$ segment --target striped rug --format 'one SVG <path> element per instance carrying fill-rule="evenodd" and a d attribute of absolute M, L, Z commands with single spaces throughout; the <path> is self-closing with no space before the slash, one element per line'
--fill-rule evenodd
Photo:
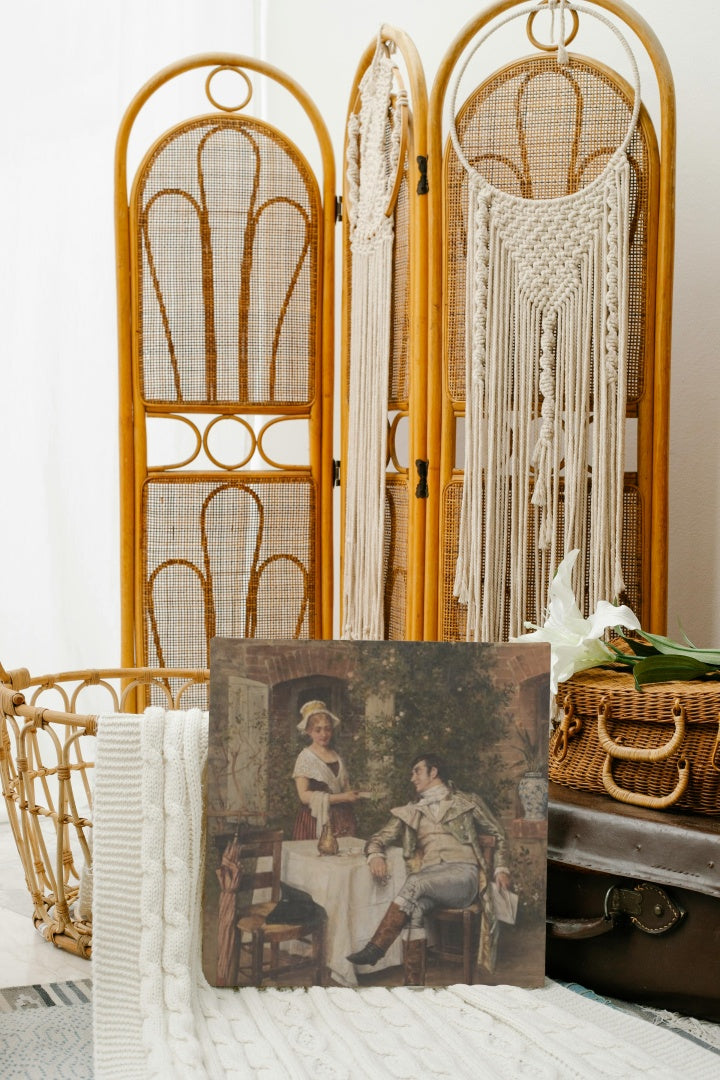
<path fill-rule="evenodd" d="M 0 1078 L 6 1080 L 93 1080 L 92 1047 L 92 983 L 88 978 L 69 982 L 37 984 L 0 990 Z"/>
<path fill-rule="evenodd" d="M 38 984 L 27 986 L 0 989 L 0 1014 L 17 1011 L 57 1006 L 61 1007 L 73 1006 L 90 1003 L 92 999 L 92 983 L 89 978 L 70 982 Z"/>

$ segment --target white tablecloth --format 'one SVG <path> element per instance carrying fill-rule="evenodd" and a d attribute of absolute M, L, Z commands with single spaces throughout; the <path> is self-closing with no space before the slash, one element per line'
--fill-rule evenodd
<path fill-rule="evenodd" d="M 357 975 L 354 966 L 347 959 L 347 955 L 358 950 L 368 941 L 405 879 L 406 871 L 400 848 L 390 848 L 387 853 L 389 877 L 386 885 L 379 884 L 372 876 L 363 853 L 363 840 L 348 837 L 339 839 L 340 853 L 335 856 L 320 856 L 316 840 L 288 841 L 283 843 L 281 880 L 307 892 L 327 912 L 327 960 L 334 981 L 345 986 L 357 986 Z M 374 968 L 360 968 L 361 971 L 379 970 L 402 963 L 401 943 L 398 938 Z"/>

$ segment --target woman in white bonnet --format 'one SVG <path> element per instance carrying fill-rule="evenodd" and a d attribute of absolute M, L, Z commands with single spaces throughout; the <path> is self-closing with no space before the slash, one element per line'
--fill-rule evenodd
<path fill-rule="evenodd" d="M 300 710 L 302 719 L 297 726 L 298 730 L 309 737 L 311 744 L 301 751 L 296 761 L 293 773 L 301 805 L 294 824 L 293 840 L 318 838 L 325 823 L 329 820 L 335 836 L 356 836 L 356 822 L 352 804 L 365 796 L 357 790 L 351 790 L 347 773 L 341 758 L 332 746 L 334 730 L 341 724 L 339 718 L 330 712 L 323 701 L 315 700 L 304 703 Z"/>

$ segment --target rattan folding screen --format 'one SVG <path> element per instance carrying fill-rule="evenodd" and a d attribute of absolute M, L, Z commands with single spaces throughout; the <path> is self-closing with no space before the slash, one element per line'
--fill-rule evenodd
<path fill-rule="evenodd" d="M 528 200 L 549 200 L 578 191 L 595 180 L 622 141 L 632 114 L 633 94 L 624 77 L 602 62 L 570 54 L 567 63 L 559 64 L 556 45 L 550 48 L 538 38 L 537 11 L 518 0 L 497 0 L 458 34 L 441 63 L 429 100 L 424 196 L 417 201 L 428 222 L 427 264 L 423 262 L 424 238 L 396 229 L 393 295 L 396 334 L 408 280 L 429 278 L 428 338 L 414 337 L 412 318 L 402 346 L 414 362 L 412 392 L 406 401 L 393 400 L 393 372 L 397 370 L 399 340 L 393 339 L 390 383 L 386 498 L 385 637 L 396 634 L 397 575 L 401 572 L 406 585 L 405 635 L 456 641 L 466 636 L 465 607 L 453 596 L 464 474 L 467 201 L 466 178 L 448 136 L 448 88 L 466 50 L 495 24 L 526 13 L 527 22 L 516 19 L 519 50 L 535 50 L 461 91 L 465 99 L 454 118 L 464 152 L 493 185 Z M 648 112 L 642 107 L 629 148 L 631 201 L 625 474 L 621 504 L 621 558 L 626 600 L 648 628 L 663 629 L 666 617 L 667 536 L 667 451 L 670 325 L 673 247 L 674 101 L 672 80 L 665 55 L 651 28 L 620 0 L 597 0 L 588 7 L 566 8 L 574 27 L 594 16 L 593 8 L 607 13 L 642 46 L 654 68 L 660 105 L 660 146 Z M 535 554 L 530 543 L 527 591 L 522 599 L 522 619 L 541 620 L 548 595 L 536 588 Z M 352 331 L 349 251 L 346 229 L 344 257 L 344 386 L 348 387 L 349 337 Z M 394 421 L 408 413 L 410 434 L 409 473 L 397 469 Z M 558 563 L 565 545 L 563 487 L 561 483 L 554 547 Z M 403 58 L 411 57 L 416 86 L 422 86 L 420 64 L 410 42 L 402 35 Z M 586 468 L 586 516 L 589 523 L 595 499 L 591 461 Z M 427 483 L 420 486 L 421 504 L 409 476 L 416 461 L 427 471 Z M 404 528 L 397 528 L 398 495 L 408 502 L 407 547 Z M 362 59 L 350 98 L 353 106 L 360 77 L 370 62 L 372 47 Z M 591 605 L 587 578 L 579 583 L 579 602 L 587 610 Z M 400 40 L 397 32 L 383 26 L 381 38 L 392 49 Z M 343 393 L 343 429 L 347 438 L 348 392 Z M 588 442 L 595 412 L 590 386 Z M 417 106 L 413 124 L 416 139 L 422 140 Z M 538 392 L 534 415 L 540 416 L 544 399 Z M 513 557 L 507 548 L 504 561 L 507 568 Z M 423 568 L 416 557 L 425 549 Z"/>
<path fill-rule="evenodd" d="M 207 667 L 209 640 L 214 636 L 318 637 L 330 634 L 332 603 L 332 543 L 329 501 L 332 483 L 333 259 L 335 212 L 334 162 L 324 121 L 303 90 L 283 73 L 247 56 L 199 55 L 163 70 L 140 91 L 127 110 L 119 132 L 116 161 L 116 203 L 120 363 L 123 664 L 150 665 Z M 140 110 L 161 87 L 177 77 L 200 77 L 197 97 L 213 108 L 162 133 L 143 157 L 128 194 L 128 143 Z M 309 119 L 316 141 L 311 150 L 322 164 L 319 181 L 299 148 L 279 130 L 247 113 L 259 78 L 272 80 L 292 96 Z M 226 105 L 216 100 L 218 74 L 234 72 L 242 102 Z M 187 451 L 167 451 L 170 424 L 186 432 Z"/>
<path fill-rule="evenodd" d="M 339 630 L 333 618 L 331 495 L 334 476 L 341 479 L 340 533 L 346 527 L 353 309 L 349 216 L 344 213 L 341 348 L 341 463 L 332 458 L 333 246 L 337 204 L 329 140 L 319 113 L 295 83 L 267 65 L 239 56 L 192 58 L 157 75 L 132 102 L 119 133 L 117 165 L 118 276 L 120 316 L 123 579 L 123 664 L 205 665 L 211 636 L 330 637 Z M 571 53 L 562 65 L 542 41 L 534 12 L 518 0 L 496 0 L 457 34 L 441 62 L 428 102 L 422 65 L 408 35 L 385 25 L 377 40 L 396 65 L 391 112 L 404 111 L 400 167 L 388 210 L 394 225 L 383 552 L 384 637 L 456 640 L 466 637 L 464 610 L 453 594 L 464 471 L 467 184 L 447 131 L 454 120 L 463 152 L 494 186 L 528 199 L 552 199 L 585 187 L 618 145 L 630 115 L 632 95 L 624 77 L 604 63 Z M 627 418 L 628 446 L 622 503 L 622 563 L 627 599 L 646 628 L 663 631 L 666 615 L 669 349 L 673 250 L 674 96 L 667 59 L 651 27 L 621 0 L 590 0 L 576 9 L 581 23 L 594 8 L 623 28 L 647 53 L 658 85 L 660 127 L 657 135 L 644 107 L 629 147 L 631 206 Z M 317 182 L 301 152 L 279 130 L 247 115 L 246 104 L 188 120 L 162 135 L 146 154 L 127 196 L 127 144 L 140 107 L 167 81 L 200 68 L 211 70 L 206 89 L 213 105 L 212 76 L 219 67 L 271 77 L 298 100 L 310 118 L 320 149 L 322 180 Z M 518 8 L 519 58 L 461 88 L 462 102 L 449 118 L 449 88 L 465 52 L 492 24 Z M 148 450 L 149 426 L 174 422 L 187 429 L 193 448 L 175 465 L 156 465 Z M 280 466 L 269 447 L 275 429 L 299 421 L 307 427 L 308 458 Z M 220 426 L 232 422 L 245 432 L 246 452 L 233 460 L 214 448 Z M 359 88 L 378 46 L 367 47 L 350 88 L 348 126 L 357 110 Z M 536 619 L 547 599 L 527 588 L 524 617 Z M 563 492 L 556 519 L 558 557 L 563 553 Z M 342 167 L 344 197 L 348 201 L 348 143 Z M 592 509 L 593 477 L 589 467 L 587 507 Z M 355 553 L 344 551 L 343 576 Z"/>
<path fill-rule="evenodd" d="M 391 328 L 388 389 L 388 438 L 385 486 L 384 590 L 384 636 L 388 639 L 422 639 L 423 625 L 422 584 L 424 571 L 426 426 L 427 373 L 427 148 L 427 95 L 424 75 L 415 46 L 403 31 L 384 25 L 379 37 L 395 64 L 394 106 L 404 108 L 402 146 L 396 181 L 385 212 L 393 217 L 394 235 L 392 266 Z M 352 329 L 352 264 L 350 255 L 347 132 L 343 174 L 344 184 L 341 418 L 342 442 L 341 465 L 342 524 L 345 520 L 347 484 L 342 482 L 342 463 L 348 460 L 350 389 L 350 349 Z M 349 116 L 358 111 L 358 88 L 373 59 L 377 44 L 372 42 L 361 59 L 351 88 Z M 401 95 L 405 95 L 405 104 L 397 106 Z"/>
<path fill-rule="evenodd" d="M 636 463 L 629 452 L 624 485 L 622 551 L 627 599 L 646 628 L 663 631 L 666 617 L 668 400 L 674 213 L 675 116 L 673 83 L 666 57 L 651 27 L 621 0 L 598 0 L 587 7 L 605 10 L 643 46 L 653 66 L 659 93 L 661 130 L 659 148 L 651 120 L 643 108 L 628 154 L 631 164 L 631 225 L 627 418 L 631 444 L 634 435 Z M 467 92 L 457 114 L 457 131 L 465 154 L 493 185 L 528 198 L 550 198 L 583 187 L 620 142 L 630 114 L 632 95 L 623 77 L 603 64 L 571 53 L 563 69 L 533 31 L 534 16 L 529 15 L 526 28 L 535 52 L 492 73 Z M 452 595 L 463 479 L 461 430 L 466 398 L 464 350 L 465 300 L 466 191 L 454 147 L 443 139 L 443 115 L 453 74 L 463 51 L 501 15 L 520 5 L 520 0 L 498 0 L 460 31 L 442 61 L 431 92 L 429 111 L 430 242 L 429 453 L 430 465 L 425 601 L 425 636 L 453 641 L 465 637 L 465 612 Z M 535 619 L 547 600 L 528 593 L 525 604 L 526 618 Z M 593 498 L 590 476 L 588 502 Z"/>

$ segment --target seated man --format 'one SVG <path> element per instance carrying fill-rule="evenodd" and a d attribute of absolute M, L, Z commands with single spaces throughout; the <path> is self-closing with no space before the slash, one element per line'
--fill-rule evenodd
<path fill-rule="evenodd" d="M 481 897 L 486 933 L 484 954 L 486 966 L 492 967 L 491 950 L 488 946 L 495 935 L 495 919 L 487 893 L 488 873 L 481 847 L 480 835 L 492 835 L 495 839 L 496 868 L 495 879 L 501 888 L 510 888 L 510 873 L 505 865 L 505 838 L 500 826 L 480 797 L 450 789 L 446 765 L 438 755 L 430 753 L 417 756 L 411 764 L 411 779 L 418 796 L 417 801 L 392 809 L 390 821 L 365 844 L 370 872 L 380 881 L 387 878 L 385 847 L 401 844 L 409 874 L 369 942 L 360 950 L 347 957 L 353 964 L 375 965 L 405 926 L 409 924 L 408 940 L 404 944 L 405 984 L 423 984 L 425 973 L 425 939 L 424 916 L 435 907 L 464 908 Z"/>

